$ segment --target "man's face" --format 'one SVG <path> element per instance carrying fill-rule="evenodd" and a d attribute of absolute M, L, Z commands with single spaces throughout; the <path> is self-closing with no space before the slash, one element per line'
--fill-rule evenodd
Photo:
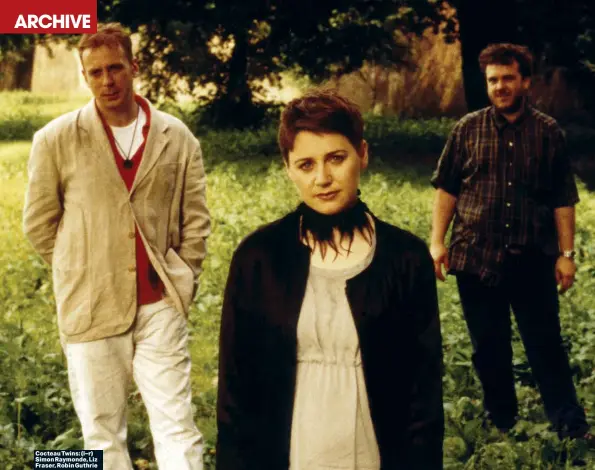
<path fill-rule="evenodd" d="M 487 84 L 487 91 L 490 100 L 497 110 L 503 113 L 513 113 L 519 110 L 524 98 L 528 93 L 530 82 L 530 78 L 523 78 L 519 70 L 518 62 L 514 61 L 509 65 L 503 65 L 495 64 L 487 65 L 485 72 Z"/>
<path fill-rule="evenodd" d="M 121 46 L 113 47 L 104 45 L 94 49 L 90 48 L 83 51 L 82 56 L 83 75 L 93 94 L 100 109 L 111 110 L 125 109 L 134 98 L 133 79 L 138 70 L 136 62 L 130 62 Z"/>
<path fill-rule="evenodd" d="M 335 133 L 324 133 L 320 134 L 307 131 L 300 131 L 296 136 L 293 148 L 289 153 L 286 167 L 289 177 L 294 183 L 303 201 L 311 208 L 319 213 L 329 215 L 338 213 L 352 205 L 356 201 L 361 171 L 366 168 L 368 163 L 367 145 L 364 140 L 359 153 L 345 136 Z"/>

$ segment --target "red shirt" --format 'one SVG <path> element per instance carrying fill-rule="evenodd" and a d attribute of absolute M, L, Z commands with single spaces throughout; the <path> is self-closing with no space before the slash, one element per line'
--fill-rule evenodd
<path fill-rule="evenodd" d="M 164 285 L 157 273 L 151 264 L 146 250 L 141 238 L 137 226 L 135 232 L 136 264 L 137 296 L 137 305 L 144 305 L 156 302 L 163 299 Z M 99 111 L 98 112 L 109 140 L 112 151 L 121 176 L 130 191 L 143 156 L 147 136 L 150 128 L 151 118 L 149 106 L 141 97 L 135 96 L 136 101 L 146 114 L 147 119 L 146 124 L 142 127 L 143 142 L 139 148 L 130 159 L 134 165 L 129 169 L 124 166 L 125 161 L 118 148 L 111 129 Z M 127 239 L 125 243 L 130 243 Z"/>

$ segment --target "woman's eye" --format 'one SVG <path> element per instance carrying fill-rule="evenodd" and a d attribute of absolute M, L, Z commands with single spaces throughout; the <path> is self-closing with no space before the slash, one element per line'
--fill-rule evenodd
<path fill-rule="evenodd" d="M 305 162 L 299 166 L 300 169 L 304 171 L 308 171 L 312 169 L 313 165 L 312 162 Z"/>

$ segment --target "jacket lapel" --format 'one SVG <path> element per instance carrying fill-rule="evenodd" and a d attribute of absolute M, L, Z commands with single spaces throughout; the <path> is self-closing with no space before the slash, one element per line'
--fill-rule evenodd
<path fill-rule="evenodd" d="M 128 191 L 124 182 L 120 174 L 110 145 L 109 140 L 97 111 L 94 99 L 93 99 L 81 109 L 78 120 L 78 126 L 83 132 L 81 133 L 83 141 L 81 143 L 82 148 L 92 153 L 105 173 L 114 183 L 114 187 L 124 192 L 128 198 Z"/>
<path fill-rule="evenodd" d="M 387 235 L 386 228 L 383 222 L 373 216 L 375 224 L 376 248 L 372 261 L 366 269 L 347 281 L 346 286 L 347 295 L 355 324 L 359 332 L 359 327 L 366 317 L 373 317 L 379 315 L 387 304 L 390 293 L 395 286 L 388 283 L 392 276 L 385 275 L 392 270 L 388 265 L 389 261 L 395 255 L 388 251 L 389 246 L 393 252 L 399 247 L 392 247 L 386 239 Z"/>
<path fill-rule="evenodd" d="M 297 327 L 303 301 L 305 294 L 307 282 L 310 263 L 310 254 L 307 248 L 302 245 L 303 249 L 300 247 L 288 274 L 289 281 L 286 299 L 288 321 L 288 325 L 297 340 Z"/>
<path fill-rule="evenodd" d="M 402 287 L 398 279 L 398 273 L 394 272 L 390 277 L 385 274 L 394 270 L 388 265 L 394 254 L 390 252 L 400 248 L 391 246 L 387 239 L 388 233 L 384 223 L 373 215 L 376 227 L 376 250 L 373 259 L 368 268 L 346 282 L 347 295 L 356 327 L 360 328 L 366 317 L 376 317 L 388 303 L 390 294 L 396 288 L 399 292 L 398 298 L 402 295 Z M 283 323 L 293 339 L 297 339 L 297 326 L 308 279 L 310 263 L 310 254 L 309 249 L 299 241 L 299 216 L 297 212 L 290 213 L 284 223 L 284 229 L 280 238 L 287 243 L 281 243 L 274 258 L 278 260 L 283 260 L 283 280 L 285 291 L 283 298 L 284 309 L 279 314 L 284 316 Z"/>
<path fill-rule="evenodd" d="M 168 125 L 153 105 L 149 103 L 151 118 L 151 122 L 145 145 L 143 156 L 130 192 L 132 194 L 138 186 L 153 168 L 169 141 L 169 137 L 167 134 Z"/>
<path fill-rule="evenodd" d="M 286 220 L 284 233 L 280 239 L 284 241 L 279 247 L 279 251 L 275 257 L 279 260 L 283 260 L 283 267 L 284 271 L 283 280 L 285 283 L 285 291 L 283 296 L 285 308 L 283 309 L 284 323 L 293 340 L 297 341 L 297 326 L 306 288 L 310 264 L 310 254 L 309 250 L 299 239 L 299 214 L 295 212 L 289 214 Z"/>

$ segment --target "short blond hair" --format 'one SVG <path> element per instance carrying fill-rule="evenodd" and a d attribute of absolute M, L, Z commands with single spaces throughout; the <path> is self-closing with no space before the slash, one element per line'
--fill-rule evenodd
<path fill-rule="evenodd" d="M 95 49 L 105 45 L 111 47 L 121 46 L 128 60 L 132 63 L 133 59 L 132 44 L 130 35 L 120 23 L 112 22 L 98 25 L 97 32 L 89 34 L 83 34 L 77 46 L 81 60 L 84 50 L 89 49 Z"/>

